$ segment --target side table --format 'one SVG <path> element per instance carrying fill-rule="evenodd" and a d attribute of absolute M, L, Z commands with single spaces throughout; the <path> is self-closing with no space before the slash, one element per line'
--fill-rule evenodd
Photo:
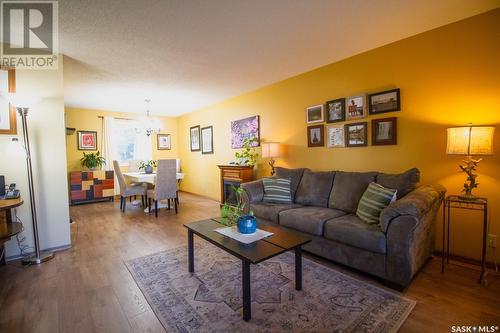
<path fill-rule="evenodd" d="M 449 262 L 450 234 L 451 210 L 452 208 L 481 211 L 483 212 L 482 247 L 481 268 L 481 272 L 478 283 L 483 283 L 485 276 L 486 247 L 487 239 L 488 220 L 487 216 L 488 212 L 488 202 L 487 198 L 479 197 L 474 201 L 461 199 L 458 195 L 449 195 L 444 199 L 443 218 L 443 226 L 442 259 L 442 268 L 441 273 L 444 273 L 445 261 L 445 256 L 447 264 Z M 445 248 L 445 237 L 446 239 L 446 251 Z"/>
<path fill-rule="evenodd" d="M 4 243 L 8 241 L 11 237 L 16 235 L 23 230 L 23 226 L 20 222 L 13 221 L 12 216 L 11 209 L 19 206 L 23 204 L 23 198 L 18 198 L 16 199 L 11 199 L 7 200 L 3 199 L 0 200 L 0 213 L 5 211 L 5 221 L 0 221 L 0 265 L 5 264 L 5 254 Z"/>

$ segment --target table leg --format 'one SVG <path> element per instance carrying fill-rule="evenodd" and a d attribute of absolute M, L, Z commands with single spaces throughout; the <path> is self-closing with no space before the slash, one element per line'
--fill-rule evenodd
<path fill-rule="evenodd" d="M 486 253 L 487 233 L 487 226 L 488 228 L 487 220 L 488 222 L 487 215 L 487 205 L 485 205 L 483 215 L 483 234 L 482 249 L 481 270 L 481 274 L 478 282 L 481 284 L 482 283 L 485 276 L 485 269 Z"/>
<path fill-rule="evenodd" d="M 446 230 L 445 226 L 446 216 L 446 201 L 443 206 L 443 212 L 442 231 L 442 252 L 441 269 L 441 273 L 444 273 L 445 252 L 445 242 Z"/>
<path fill-rule="evenodd" d="M 295 289 L 299 291 L 302 290 L 302 252 L 301 247 L 299 247 L 295 249 Z"/>
<path fill-rule="evenodd" d="M 243 313 L 243 319 L 248 322 L 251 318 L 251 298 L 250 275 L 250 262 L 242 260 L 242 279 Z"/>
<path fill-rule="evenodd" d="M 188 230 L 188 271 L 192 273 L 194 272 L 194 251 L 193 232 L 190 230 Z"/>

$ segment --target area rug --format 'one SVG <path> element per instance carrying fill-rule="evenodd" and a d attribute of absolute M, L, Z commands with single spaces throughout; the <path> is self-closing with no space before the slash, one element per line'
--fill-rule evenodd
<path fill-rule="evenodd" d="M 256 265 L 251 265 L 252 319 L 248 322 L 242 321 L 241 261 L 220 249 L 208 243 L 197 244 L 195 246 L 195 273 L 191 274 L 187 270 L 187 246 L 180 247 L 127 261 L 126 265 L 158 318 L 168 332 L 354 332 L 396 332 L 414 307 L 415 302 L 390 291 L 374 286 L 307 259 L 303 257 L 303 291 L 296 291 L 294 287 L 294 254 L 286 253 Z"/>

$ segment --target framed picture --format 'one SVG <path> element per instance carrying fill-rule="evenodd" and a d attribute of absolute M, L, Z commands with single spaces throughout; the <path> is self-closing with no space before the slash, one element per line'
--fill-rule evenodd
<path fill-rule="evenodd" d="M 15 69 L 6 69 L 0 67 L 0 134 L 17 135 L 17 118 L 16 111 L 14 106 L 10 104 L 7 98 L 8 93 L 12 93 L 16 91 L 15 84 Z"/>
<path fill-rule="evenodd" d="M 171 148 L 171 135 L 169 134 L 157 134 L 157 149 L 160 150 L 170 150 Z"/>
<path fill-rule="evenodd" d="M 95 131 L 77 131 L 78 146 L 78 150 L 97 150 L 97 132 Z"/>
<path fill-rule="evenodd" d="M 190 148 L 192 152 L 196 151 L 200 151 L 201 147 L 200 142 L 200 127 L 199 125 L 197 126 L 190 127 Z"/>
<path fill-rule="evenodd" d="M 256 139 L 249 145 L 252 147 L 256 147 L 260 145 L 260 138 L 259 119 L 259 115 L 250 117 L 234 121 L 231 122 L 231 148 L 236 149 L 242 148 L 245 139 Z"/>
<path fill-rule="evenodd" d="M 317 106 L 312 106 L 307 108 L 306 111 L 306 120 L 308 124 L 325 122 L 324 121 L 323 105 L 315 105 Z"/>
<path fill-rule="evenodd" d="M 346 124 L 345 127 L 346 147 L 354 147 L 367 146 L 367 122 L 362 122 L 358 123 Z"/>
<path fill-rule="evenodd" d="M 400 88 L 396 89 L 390 90 L 369 95 L 369 114 L 377 114 L 387 112 L 400 111 Z"/>
<path fill-rule="evenodd" d="M 330 148 L 334 148 L 345 147 L 345 138 L 344 125 L 328 125 L 327 128 L 327 147 Z"/>
<path fill-rule="evenodd" d="M 345 113 L 345 98 L 340 98 L 342 99 L 338 99 L 326 102 L 327 122 L 328 123 L 332 123 L 337 122 L 344 121 L 346 116 Z"/>
<path fill-rule="evenodd" d="M 213 127 L 211 126 L 207 126 L 209 127 L 205 127 L 201 128 L 201 150 L 202 154 L 212 154 L 214 153 L 213 144 Z"/>
<path fill-rule="evenodd" d="M 366 95 L 361 95 L 357 96 L 354 96 L 347 98 L 347 107 L 346 105 L 347 113 L 346 117 L 349 121 L 349 119 L 358 119 L 366 117 Z"/>
<path fill-rule="evenodd" d="M 308 147 L 323 147 L 324 145 L 324 125 L 316 125 L 312 126 L 307 126 L 307 131 Z"/>
<path fill-rule="evenodd" d="M 397 117 L 390 117 L 392 118 L 375 119 L 371 121 L 372 127 L 372 145 L 397 145 Z"/>

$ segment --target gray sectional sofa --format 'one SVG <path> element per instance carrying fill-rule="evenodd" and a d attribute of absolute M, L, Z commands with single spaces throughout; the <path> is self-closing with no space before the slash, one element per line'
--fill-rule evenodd
<path fill-rule="evenodd" d="M 263 201 L 264 191 L 262 180 L 242 184 L 244 191 L 243 199 L 261 223 L 277 223 L 284 227 L 308 235 L 313 241 L 304 246 L 304 250 L 339 263 L 349 266 L 391 282 L 393 286 L 406 287 L 420 268 L 433 253 L 435 218 L 445 194 L 445 188 L 437 184 L 417 187 L 420 176 L 419 170 L 414 168 L 397 175 L 374 172 L 345 172 L 341 171 L 323 172 L 313 172 L 308 169 L 294 169 L 276 168 L 276 177 L 291 179 L 292 204 L 267 203 Z M 378 225 L 364 223 L 355 213 L 358 203 L 370 182 L 375 182 L 383 186 L 398 190 L 398 199 L 383 210 Z"/>

